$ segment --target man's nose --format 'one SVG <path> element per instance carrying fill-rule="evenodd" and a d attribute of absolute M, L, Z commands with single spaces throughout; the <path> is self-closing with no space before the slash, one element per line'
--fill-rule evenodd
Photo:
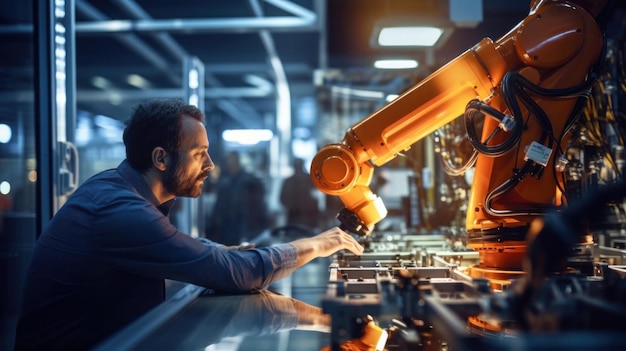
<path fill-rule="evenodd" d="M 207 171 L 211 171 L 215 169 L 215 165 L 212 160 L 208 153 L 207 154 L 207 162 L 205 163 L 205 167 L 204 167 Z"/>

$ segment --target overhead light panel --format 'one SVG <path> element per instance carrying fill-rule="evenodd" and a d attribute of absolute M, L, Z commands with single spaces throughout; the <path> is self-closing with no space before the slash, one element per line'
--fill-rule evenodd
<path fill-rule="evenodd" d="M 387 47 L 388 46 L 421 46 L 430 47 L 434 46 L 441 37 L 444 32 L 444 30 L 440 28 L 427 26 L 400 26 L 398 27 L 387 27 L 381 28 L 378 37 L 378 45 Z"/>
<path fill-rule="evenodd" d="M 374 62 L 374 67 L 380 69 L 410 69 L 417 68 L 419 64 L 417 60 L 411 59 L 382 59 Z"/>
<path fill-rule="evenodd" d="M 6 181 L 2 181 L 1 183 L 0 181 L 0 194 L 4 195 L 8 195 L 11 191 L 11 186 L 10 182 Z"/>
<path fill-rule="evenodd" d="M 227 142 L 231 142 L 236 143 L 242 145 L 255 145 L 261 142 L 270 141 L 273 137 L 273 132 L 268 129 L 233 129 L 229 130 L 224 130 L 222 134 L 222 139 Z"/>
<path fill-rule="evenodd" d="M 136 74 L 128 74 L 126 78 L 127 83 L 131 85 L 141 89 L 145 89 L 150 88 L 151 85 L 150 82 L 140 75 Z"/>
<path fill-rule="evenodd" d="M 112 88 L 112 84 L 111 81 L 106 78 L 99 76 L 92 76 L 91 81 L 92 85 L 98 88 L 105 90 Z"/>
<path fill-rule="evenodd" d="M 447 39 L 453 31 L 454 25 L 449 19 L 433 15 L 434 16 L 405 16 L 401 17 L 395 16 L 386 17 L 379 19 L 375 24 L 370 39 L 370 46 L 381 49 L 396 48 L 439 48 Z"/>
<path fill-rule="evenodd" d="M 9 142 L 11 140 L 12 136 L 12 130 L 10 126 L 4 123 L 0 124 L 0 143 L 5 144 Z"/>

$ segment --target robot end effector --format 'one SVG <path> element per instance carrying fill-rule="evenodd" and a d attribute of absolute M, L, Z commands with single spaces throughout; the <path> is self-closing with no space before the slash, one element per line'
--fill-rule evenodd
<path fill-rule="evenodd" d="M 323 147 L 312 161 L 310 175 L 315 185 L 326 194 L 338 196 L 346 207 L 338 213 L 337 217 L 340 222 L 340 229 L 363 236 L 369 236 L 375 224 L 388 214 L 381 198 L 372 193 L 368 186 L 372 179 L 374 169 L 370 162 L 359 163 L 354 154 L 346 144 L 331 144 Z"/>

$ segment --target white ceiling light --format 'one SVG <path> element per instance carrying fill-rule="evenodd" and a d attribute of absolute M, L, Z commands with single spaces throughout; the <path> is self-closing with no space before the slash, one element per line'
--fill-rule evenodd
<path fill-rule="evenodd" d="M 387 27 L 381 28 L 378 37 L 378 44 L 381 46 L 423 46 L 430 47 L 434 46 L 441 37 L 444 32 L 441 28 L 425 26 L 399 26 L 397 27 Z"/>
<path fill-rule="evenodd" d="M 7 143 L 11 140 L 12 136 L 12 130 L 10 126 L 4 123 L 0 124 L 0 143 Z"/>
<path fill-rule="evenodd" d="M 1 183 L 0 181 L 0 194 L 7 195 L 11 192 L 11 186 L 10 182 L 6 181 L 2 181 Z"/>
<path fill-rule="evenodd" d="M 383 49 L 390 48 L 440 48 L 450 36 L 454 30 L 454 24 L 447 18 L 434 14 L 433 15 L 413 16 L 390 16 L 384 17 L 376 21 L 370 37 L 370 45 L 375 48 Z"/>
<path fill-rule="evenodd" d="M 417 68 L 419 64 L 416 60 L 410 59 L 381 59 L 374 62 L 374 67 L 380 69 L 408 69 Z"/>
<path fill-rule="evenodd" d="M 103 77 L 99 76 L 93 76 L 91 80 L 92 85 L 103 90 L 110 89 L 112 86 L 111 82 L 107 79 Z"/>
<path fill-rule="evenodd" d="M 128 84 L 129 84 L 138 88 L 143 89 L 149 88 L 151 86 L 150 82 L 143 77 L 137 74 L 129 74 L 126 78 Z M 197 83 L 197 78 L 196 81 Z"/>
<path fill-rule="evenodd" d="M 237 143 L 243 145 L 255 145 L 261 142 L 270 141 L 273 137 L 273 132 L 268 129 L 235 129 L 231 130 L 223 130 L 222 137 L 224 141 Z"/>

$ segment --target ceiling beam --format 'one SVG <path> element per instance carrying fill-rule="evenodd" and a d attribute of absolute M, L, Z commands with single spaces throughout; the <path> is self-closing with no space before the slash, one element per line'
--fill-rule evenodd
<path fill-rule="evenodd" d="M 182 85 L 182 77 L 178 74 L 172 72 L 170 63 L 165 60 L 158 52 L 145 43 L 141 38 L 134 34 L 130 33 L 114 33 L 116 39 L 125 45 L 130 50 L 131 50 L 165 74 L 173 84 L 178 85 Z M 99 22 L 108 19 L 105 15 L 91 5 L 84 1 L 78 0 L 75 4 L 76 9 L 86 16 Z"/>
<path fill-rule="evenodd" d="M 85 22 L 77 22 L 75 26 L 76 35 L 90 35 L 120 33 L 145 32 L 192 33 L 252 33 L 264 30 L 275 32 L 318 32 L 319 30 L 315 20 L 292 17 L 265 17 L 261 18 L 186 19 L 149 19 L 127 20 L 100 20 Z M 32 34 L 32 25 L 17 24 L 19 25 L 0 25 L 0 34 Z"/>
<path fill-rule="evenodd" d="M 130 100 L 133 101 L 151 98 L 184 98 L 184 93 L 183 89 L 177 89 L 155 89 L 133 90 L 110 89 L 106 90 L 77 90 L 77 102 L 81 103 L 90 102 L 99 102 L 122 101 Z M 220 87 L 218 88 L 205 88 L 205 96 L 207 99 L 228 98 L 266 98 L 274 95 L 275 91 L 265 91 L 256 87 L 245 88 L 247 87 L 227 88 Z M 23 102 L 34 102 L 34 97 L 33 92 L 29 90 L 21 91 L 7 91 L 0 95 L 0 103 Z"/>
<path fill-rule="evenodd" d="M 230 95 L 227 94 L 219 97 L 224 99 L 217 104 L 221 108 L 234 119 L 242 122 L 243 116 L 247 116 L 255 120 L 260 120 L 261 116 L 253 109 L 249 107 L 245 101 L 240 98 L 249 96 L 235 95 L 238 93 L 243 93 L 248 94 L 252 93 L 261 94 L 266 93 L 261 90 L 254 92 L 252 87 L 246 87 L 242 88 L 229 88 Z M 172 38 L 169 32 L 156 32 L 152 35 L 158 43 L 182 63 L 190 54 Z M 116 4 L 126 12 L 138 19 L 152 21 L 150 15 L 133 0 L 115 0 Z M 205 94 L 208 94 L 208 87 L 213 87 L 212 91 L 218 91 L 225 94 L 225 90 L 222 83 L 213 75 L 209 69 L 205 66 Z"/>
<path fill-rule="evenodd" d="M 294 17 L 261 17 L 259 18 L 228 18 L 218 19 L 214 18 L 200 19 L 159 19 L 117 20 L 82 22 L 77 22 L 75 28 L 77 34 L 99 34 L 145 32 L 191 33 L 249 33 L 263 30 L 280 32 L 309 31 L 318 31 L 315 19 L 306 19 Z"/>

